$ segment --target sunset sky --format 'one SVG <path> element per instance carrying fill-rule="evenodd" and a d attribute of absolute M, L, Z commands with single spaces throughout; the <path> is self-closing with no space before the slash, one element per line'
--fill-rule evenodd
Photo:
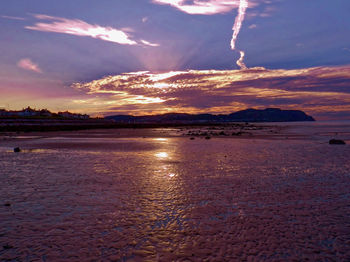
<path fill-rule="evenodd" d="M 174 112 L 203 113 L 228 113 L 247 108 L 279 107 L 283 109 L 300 109 L 320 120 L 335 119 L 350 119 L 350 0 L 140 0 L 62 0 L 58 1 L 36 0 L 1 0 L 0 8 L 0 108 L 19 109 L 28 106 L 56 111 L 67 110 L 95 115 L 130 114 L 135 115 Z M 230 44 L 234 31 L 236 35 L 233 51 Z M 239 63 L 240 51 L 245 54 Z"/>

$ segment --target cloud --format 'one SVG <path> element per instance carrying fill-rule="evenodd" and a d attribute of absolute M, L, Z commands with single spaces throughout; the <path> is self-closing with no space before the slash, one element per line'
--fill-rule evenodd
<path fill-rule="evenodd" d="M 231 49 L 236 51 L 236 46 L 236 42 L 244 20 L 246 15 L 247 8 L 252 8 L 258 6 L 258 4 L 264 4 L 268 5 L 273 2 L 266 0 L 202 0 L 153 0 L 152 2 L 156 4 L 169 5 L 176 8 L 185 13 L 193 15 L 207 15 L 224 14 L 230 12 L 234 9 L 238 9 L 238 14 L 236 17 L 233 28 L 233 32 L 231 42 Z M 242 69 L 246 69 L 247 67 L 244 62 L 245 52 L 242 50 L 237 50 L 240 54 L 240 58 L 235 63 Z M 274 9 L 270 7 L 266 7 L 264 12 L 260 15 L 264 17 L 269 15 L 269 13 Z"/>
<path fill-rule="evenodd" d="M 256 24 L 251 24 L 248 28 L 250 29 L 254 29 L 258 27 L 257 26 Z"/>
<path fill-rule="evenodd" d="M 12 16 L 2 15 L 1 18 L 13 20 L 27 20 L 25 18 Z"/>
<path fill-rule="evenodd" d="M 201 0 L 197 0 L 191 1 L 191 5 L 188 0 L 153 0 L 153 3 L 157 4 L 170 5 L 188 14 L 197 15 L 207 15 L 222 14 L 230 12 L 234 9 L 239 7 L 240 0 L 230 0 L 232 1 L 224 0 L 209 0 L 205 1 Z M 254 7 L 254 4 L 250 5 Z"/>
<path fill-rule="evenodd" d="M 313 115 L 325 117 L 330 112 L 350 112 L 350 65 L 341 67 L 322 67 L 288 70 L 281 69 L 277 70 L 270 70 L 263 68 L 253 68 L 245 70 L 193 70 L 162 73 L 139 72 L 110 76 L 87 83 L 75 83 L 72 87 L 86 93 L 89 98 L 95 101 L 103 101 L 100 110 L 106 112 L 113 112 L 129 114 L 162 113 L 168 112 L 213 113 L 227 113 L 251 107 L 263 108 L 268 107 L 279 107 L 287 109 L 301 109 Z"/>
<path fill-rule="evenodd" d="M 141 45 L 156 46 L 156 44 L 153 44 L 147 41 L 147 45 L 141 41 L 132 40 L 128 33 L 130 29 L 126 30 L 118 29 L 111 27 L 105 27 L 98 25 L 93 25 L 81 20 L 75 19 L 69 19 L 44 15 L 37 15 L 33 16 L 39 20 L 46 20 L 49 22 L 43 22 L 37 23 L 33 26 L 26 26 L 25 28 L 27 29 L 46 32 L 52 32 L 57 33 L 68 34 L 78 36 L 85 36 L 90 37 L 101 40 L 123 45 Z"/>
<path fill-rule="evenodd" d="M 25 59 L 21 59 L 17 64 L 18 67 L 23 69 L 25 70 L 32 71 L 38 73 L 42 73 L 42 71 L 39 67 L 38 65 L 33 62 L 28 58 L 23 58 Z"/>
<path fill-rule="evenodd" d="M 157 47 L 160 45 L 156 43 L 152 43 L 142 39 L 140 40 L 142 44 L 143 43 L 145 45 L 153 47 Z"/>
<path fill-rule="evenodd" d="M 191 0 L 193 1 L 185 0 L 153 0 L 152 2 L 156 4 L 169 5 L 176 8 L 181 11 L 193 15 L 207 15 L 224 14 L 232 11 L 233 10 L 238 8 L 240 4 L 240 0 Z M 273 1 L 261 0 L 250 0 L 247 8 L 253 8 L 261 4 L 269 5 L 273 3 Z M 267 9 L 263 12 L 262 16 L 268 16 L 270 11 L 273 11 L 268 6 Z"/>

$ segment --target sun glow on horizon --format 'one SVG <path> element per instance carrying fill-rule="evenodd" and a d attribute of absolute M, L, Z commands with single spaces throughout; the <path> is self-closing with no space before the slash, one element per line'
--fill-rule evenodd
<path fill-rule="evenodd" d="M 164 80 L 172 77 L 175 76 L 186 73 L 186 71 L 170 71 L 170 72 L 154 74 L 147 74 L 149 75 L 149 79 L 155 82 Z"/>
<path fill-rule="evenodd" d="M 330 98 L 337 99 L 343 102 L 336 105 L 339 111 L 350 110 L 350 94 L 344 92 L 344 86 L 350 79 L 350 65 L 340 67 L 319 67 L 296 69 L 268 69 L 261 67 L 250 68 L 245 70 L 193 70 L 153 73 L 148 71 L 132 72 L 106 77 L 86 83 L 75 83 L 72 87 L 94 97 L 91 103 L 100 103 L 104 108 L 105 112 L 122 111 L 135 115 L 169 113 L 173 112 L 180 113 L 231 113 L 235 111 L 253 107 L 282 107 L 286 109 L 295 109 L 299 103 L 303 105 L 297 107 L 310 113 L 324 110 L 333 111 L 335 106 L 329 104 Z M 333 89 L 328 89 L 327 80 L 336 78 L 341 80 L 333 84 Z M 321 91 L 313 89 L 316 85 L 322 87 Z M 83 104 L 88 105 L 89 99 Z M 263 105 L 258 101 L 265 101 Z"/>

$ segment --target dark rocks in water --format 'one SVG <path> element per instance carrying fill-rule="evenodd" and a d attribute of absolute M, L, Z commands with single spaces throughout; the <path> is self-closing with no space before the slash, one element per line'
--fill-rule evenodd
<path fill-rule="evenodd" d="M 195 140 L 195 138 L 193 137 L 191 137 L 190 140 Z"/>
<path fill-rule="evenodd" d="M 205 139 L 208 140 L 212 138 L 210 136 L 206 136 Z"/>
<path fill-rule="evenodd" d="M 21 149 L 19 147 L 15 147 L 14 150 L 15 153 L 21 152 Z"/>
<path fill-rule="evenodd" d="M 331 139 L 330 141 L 329 139 L 329 144 L 332 145 L 344 145 L 347 143 L 345 141 L 338 139 Z"/>
<path fill-rule="evenodd" d="M 3 247 L 4 250 L 12 249 L 14 247 L 8 244 L 5 245 Z"/>
<path fill-rule="evenodd" d="M 4 206 L 9 207 L 12 205 L 8 202 L 4 204 Z"/>

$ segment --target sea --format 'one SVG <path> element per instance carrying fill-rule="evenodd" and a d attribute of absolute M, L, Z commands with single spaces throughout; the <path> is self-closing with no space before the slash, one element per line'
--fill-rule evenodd
<path fill-rule="evenodd" d="M 75 133 L 32 134 L 0 137 L 0 261 L 350 261 L 350 122 L 319 123 L 284 123 L 279 125 L 288 126 L 286 133 L 277 139 L 266 137 L 233 138 L 229 137 L 206 139 L 198 137 L 192 140 L 185 136 L 168 135 L 167 131 L 104 130 Z M 327 142 L 331 138 L 345 139 L 348 145 L 331 145 Z M 23 150 L 18 154 L 13 152 L 13 146 L 20 146 Z"/>

